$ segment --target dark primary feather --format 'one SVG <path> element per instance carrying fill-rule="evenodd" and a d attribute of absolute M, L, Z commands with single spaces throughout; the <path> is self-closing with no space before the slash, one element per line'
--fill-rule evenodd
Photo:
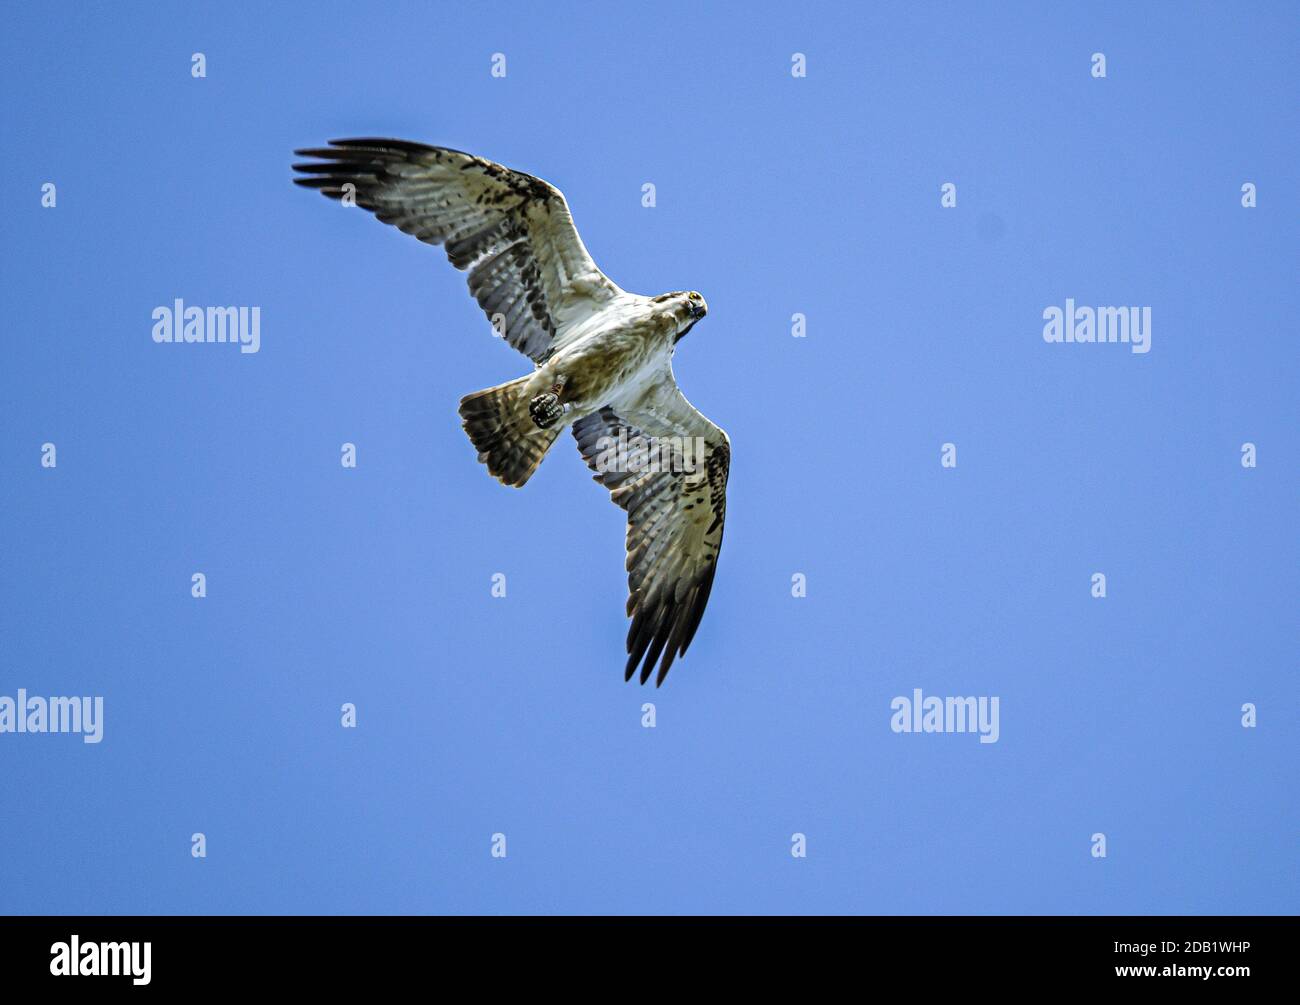
<path fill-rule="evenodd" d="M 619 414 L 608 406 L 574 424 L 573 432 L 583 458 L 596 473 L 595 479 L 611 491 L 611 500 L 627 511 L 628 614 L 632 619 L 627 639 L 628 658 L 624 678 L 630 680 L 640 665 L 640 683 L 646 683 L 658 662 L 657 686 L 662 683 L 677 656 L 684 655 L 696 633 L 711 592 L 724 528 L 730 448 L 726 434 L 693 409 L 673 384 L 668 394 L 670 405 L 655 412 Z M 634 464 L 602 471 L 601 458 L 620 437 L 621 430 L 629 444 L 645 443 L 646 437 L 704 436 L 706 453 L 693 472 L 682 471 L 683 464 L 669 464 L 669 470 L 651 470 L 648 453 L 643 449 L 638 471 L 627 470 Z"/>
<path fill-rule="evenodd" d="M 350 193 L 358 206 L 426 243 L 444 246 L 450 262 L 459 269 L 469 269 L 469 290 L 490 320 L 503 327 L 506 341 L 536 362 L 545 362 L 570 324 L 585 317 L 623 292 L 595 266 L 577 233 L 563 195 L 548 182 L 463 152 L 400 140 L 368 138 L 330 141 L 330 147 L 301 149 L 295 153 L 314 160 L 293 165 L 296 183 L 339 201 Z"/>

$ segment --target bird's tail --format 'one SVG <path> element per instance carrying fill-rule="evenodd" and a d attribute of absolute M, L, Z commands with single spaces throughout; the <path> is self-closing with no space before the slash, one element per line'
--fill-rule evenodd
<path fill-rule="evenodd" d="M 459 412 L 463 420 L 463 426 L 478 453 L 478 460 L 487 466 L 489 473 L 506 485 L 519 487 L 527 482 L 563 429 L 563 422 L 543 430 L 535 424 L 529 410 L 530 399 L 527 390 L 531 374 L 512 381 L 467 395 L 460 401 Z"/>

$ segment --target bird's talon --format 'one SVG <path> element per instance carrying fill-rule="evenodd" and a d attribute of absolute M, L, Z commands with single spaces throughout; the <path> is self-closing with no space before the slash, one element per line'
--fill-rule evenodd
<path fill-rule="evenodd" d="M 541 429 L 546 429 L 554 425 L 564 413 L 564 409 L 560 404 L 558 394 L 551 392 L 546 392 L 536 396 L 531 400 L 529 408 L 530 414 L 535 424 Z"/>

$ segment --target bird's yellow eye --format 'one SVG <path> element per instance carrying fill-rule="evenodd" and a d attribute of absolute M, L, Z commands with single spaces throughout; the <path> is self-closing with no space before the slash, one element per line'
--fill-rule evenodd
<path fill-rule="evenodd" d="M 691 299 L 696 300 L 700 300 L 700 295 L 696 292 L 691 292 L 689 295 Z"/>

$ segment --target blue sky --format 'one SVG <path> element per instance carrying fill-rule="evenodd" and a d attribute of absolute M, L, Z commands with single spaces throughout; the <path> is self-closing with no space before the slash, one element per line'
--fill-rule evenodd
<path fill-rule="evenodd" d="M 322 5 L 23 5 L 9 12 L 0 50 L 6 349 L 0 371 L 0 695 L 103 695 L 104 739 L 0 733 L 2 912 L 1155 912 L 1294 912 L 1300 904 L 1296 864 L 1297 418 L 1297 21 L 1289 4 L 999 5 L 661 5 L 651 6 Z M 476 463 L 455 411 L 460 395 L 524 373 L 529 362 L 498 342 L 442 253 L 289 184 L 293 148 L 351 135 L 388 135 L 466 149 L 549 179 L 565 191 L 587 246 L 616 283 L 640 293 L 700 289 L 711 309 L 676 354 L 682 388 L 733 440 L 727 532 L 713 598 L 693 647 L 659 691 L 623 683 L 623 520 L 565 437 L 524 491 L 503 489 Z M 173 302 L 261 307 L 261 352 L 153 344 L 151 311 Z M 1044 343 L 1042 311 L 1066 302 L 1151 307 L 1152 349 Z M 1001 737 L 894 733 L 889 703 L 917 687 L 930 696 L 998 696 Z M 341 443 L 357 444 L 357 469 L 340 467 Z M 356 703 L 358 727 L 340 728 L 341 703 Z M 807 315 L 807 338 L 790 337 L 792 314 Z M 207 597 L 190 597 L 192 573 L 207 575 Z"/>

